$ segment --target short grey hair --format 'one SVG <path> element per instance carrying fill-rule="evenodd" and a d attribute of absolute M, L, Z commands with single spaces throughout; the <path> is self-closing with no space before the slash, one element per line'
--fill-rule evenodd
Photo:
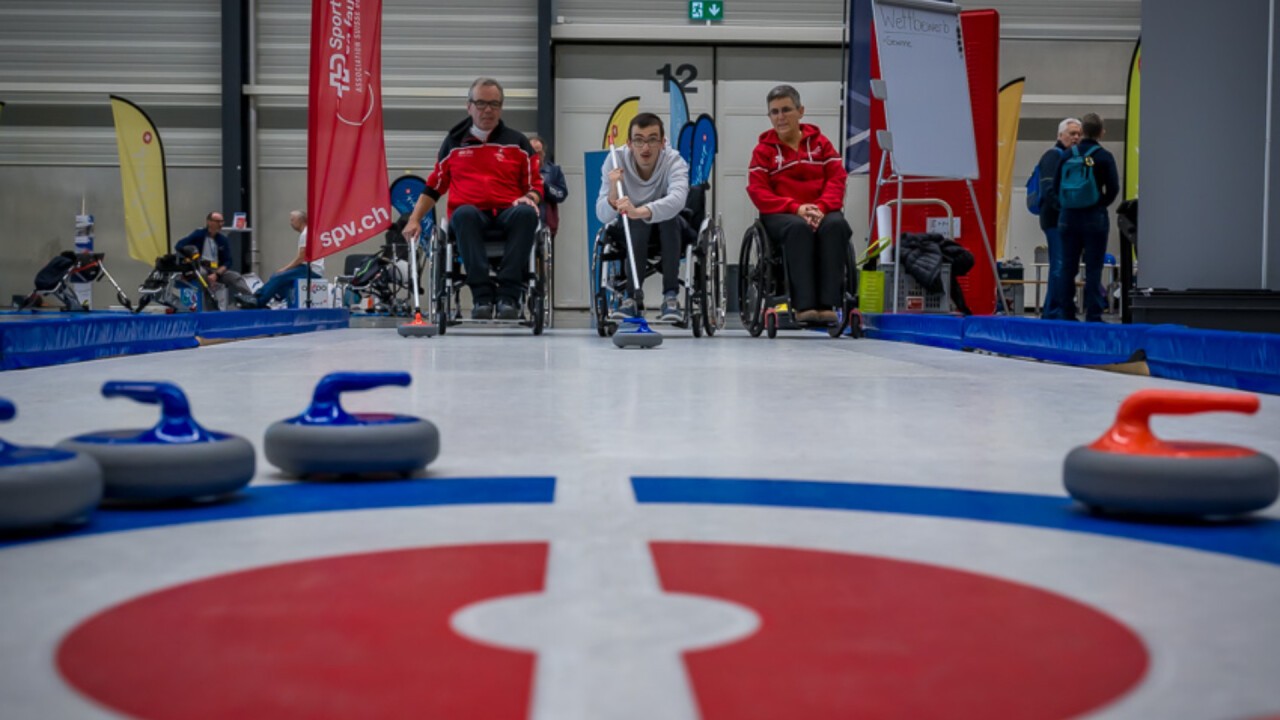
<path fill-rule="evenodd" d="M 1071 124 L 1082 125 L 1081 121 L 1073 117 L 1069 117 L 1060 122 L 1058 128 L 1058 135 L 1061 135 L 1066 132 Z"/>
<path fill-rule="evenodd" d="M 304 210 L 294 210 L 290 212 L 290 219 L 296 218 L 302 222 L 307 222 L 308 218 L 307 212 Z"/>
<path fill-rule="evenodd" d="M 766 103 L 770 104 L 775 100 L 783 98 L 790 99 L 795 105 L 798 108 L 802 106 L 800 95 L 797 89 L 790 85 L 784 84 L 775 87 L 767 93 Z"/>
<path fill-rule="evenodd" d="M 489 77 L 478 77 L 471 85 L 468 92 L 468 101 L 474 101 L 474 91 L 480 87 L 496 87 L 500 94 L 500 101 L 505 100 L 505 93 L 503 87 L 496 79 Z"/>

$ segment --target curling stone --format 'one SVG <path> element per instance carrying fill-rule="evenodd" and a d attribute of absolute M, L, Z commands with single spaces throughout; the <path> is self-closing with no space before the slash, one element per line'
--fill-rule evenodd
<path fill-rule="evenodd" d="M 432 422 L 413 416 L 389 414 L 350 414 L 341 407 L 338 395 L 345 391 L 365 390 L 389 385 L 406 386 L 410 384 L 410 374 L 402 372 L 368 373 L 346 372 L 327 375 L 316 386 L 311 404 L 301 415 L 276 422 L 266 431 L 264 448 L 267 460 L 287 473 L 301 477 L 317 475 L 355 475 L 393 473 L 408 476 L 421 469 L 437 457 L 439 450 L 439 431 Z"/>
<path fill-rule="evenodd" d="M 16 446 L 0 439 L 0 531 L 28 530 L 82 519 L 96 506 L 103 494 L 102 470 L 92 458 L 82 454 L 52 448 Z M 16 407 L 7 399 L 0 399 L 0 422 L 15 418 Z"/>
<path fill-rule="evenodd" d="M 661 345 L 663 338 L 661 334 L 651 329 L 645 319 L 641 317 L 623 319 L 622 324 L 612 336 L 613 343 L 620 348 L 636 347 L 641 348 L 653 348 Z"/>
<path fill-rule="evenodd" d="M 251 443 L 240 436 L 204 429 L 192 418 L 187 397 L 177 385 L 163 382 L 130 382 L 114 381 L 103 384 L 103 397 L 125 397 L 144 403 L 160 405 L 160 421 L 153 428 L 100 431 L 70 438 L 59 443 L 58 447 L 92 456 L 102 466 L 106 499 L 130 501 L 155 501 L 208 498 L 233 492 L 247 485 L 255 475 L 255 452 Z"/>
<path fill-rule="evenodd" d="M 400 337 L 435 337 L 438 333 L 440 329 L 436 325 L 424 320 L 420 312 L 417 312 L 413 321 L 398 326 L 397 331 Z"/>
<path fill-rule="evenodd" d="M 1152 434 L 1148 421 L 1153 414 L 1191 414 L 1212 411 L 1256 412 L 1260 404 L 1256 396 L 1237 393 L 1208 393 L 1151 389 L 1134 393 L 1121 404 L 1115 424 L 1093 444 L 1072 449 L 1064 461 L 1064 483 L 1069 495 L 1091 508 L 1111 512 L 1158 516 L 1216 516 L 1246 513 L 1268 507 L 1280 494 L 1280 468 L 1272 457 L 1245 447 L 1211 443 L 1161 440 Z"/>

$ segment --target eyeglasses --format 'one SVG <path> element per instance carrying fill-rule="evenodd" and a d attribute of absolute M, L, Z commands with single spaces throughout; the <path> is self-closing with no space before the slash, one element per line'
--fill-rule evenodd
<path fill-rule="evenodd" d="M 469 100 L 470 103 L 479 109 L 500 109 L 503 104 L 502 100 L 489 101 L 483 100 Z"/>
<path fill-rule="evenodd" d="M 653 147 L 660 146 L 663 142 L 663 138 L 641 138 L 635 137 L 630 140 L 631 145 L 638 148 L 640 147 L 649 146 Z"/>

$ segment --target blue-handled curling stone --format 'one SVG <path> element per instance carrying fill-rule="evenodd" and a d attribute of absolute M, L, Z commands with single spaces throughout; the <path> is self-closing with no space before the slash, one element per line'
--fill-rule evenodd
<path fill-rule="evenodd" d="M 266 431 L 264 448 L 268 461 L 287 473 L 301 477 L 324 475 L 365 475 L 389 473 L 409 476 L 427 466 L 439 454 L 439 432 L 434 424 L 424 419 L 408 415 L 348 413 L 341 406 L 339 396 L 341 392 L 371 389 L 389 385 L 408 386 L 411 381 L 410 374 L 402 372 L 367 373 L 344 372 L 327 375 L 316 386 L 311 405 L 300 415 L 274 423 Z"/>
<path fill-rule="evenodd" d="M 92 458 L 81 454 L 52 448 L 17 446 L 0 439 L 0 530 L 28 530 L 82 519 L 97 505 L 103 494 L 102 471 Z M 16 408 L 9 400 L 0 398 L 0 422 L 15 418 Z"/>
<path fill-rule="evenodd" d="M 236 435 L 206 430 L 193 420 L 187 398 L 179 387 L 171 383 L 111 381 L 103 384 L 103 397 L 125 397 L 141 402 L 160 406 L 161 418 L 153 428 L 100 431 L 70 438 L 59 443 L 58 447 L 92 456 L 102 466 L 106 499 L 151 501 L 208 498 L 233 492 L 247 485 L 255 475 L 255 451 L 250 441 Z"/>
<path fill-rule="evenodd" d="M 661 345 L 663 338 L 661 334 L 651 329 L 645 319 L 641 317 L 623 319 L 621 327 L 612 336 L 613 343 L 620 348 L 634 347 L 639 348 L 653 348 Z"/>

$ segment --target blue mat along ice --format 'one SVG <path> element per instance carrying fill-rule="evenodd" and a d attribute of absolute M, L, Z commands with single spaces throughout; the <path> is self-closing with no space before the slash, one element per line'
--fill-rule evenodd
<path fill-rule="evenodd" d="M 1165 378 L 1215 385 L 1249 391 L 1280 394 L 1280 335 L 1272 334 L 1190 329 L 1178 326 L 1157 326 L 1147 334 L 1144 343 L 1148 366 L 1152 375 Z"/>
<path fill-rule="evenodd" d="M 219 313 L 191 313 L 164 315 L 109 312 L 50 314 L 6 314 L 0 325 L 0 370 L 47 366 L 117 356 L 191 348 L 199 345 L 199 338 L 239 338 L 347 327 L 349 315 L 345 309 L 245 311 Z"/>
<path fill-rule="evenodd" d="M 963 344 L 966 349 L 981 350 L 1002 354 L 1076 365 L 1101 365 L 1125 363 L 1140 357 L 1144 338 L 1153 325 L 1092 323 L 1004 317 L 974 316 L 964 319 Z"/>

